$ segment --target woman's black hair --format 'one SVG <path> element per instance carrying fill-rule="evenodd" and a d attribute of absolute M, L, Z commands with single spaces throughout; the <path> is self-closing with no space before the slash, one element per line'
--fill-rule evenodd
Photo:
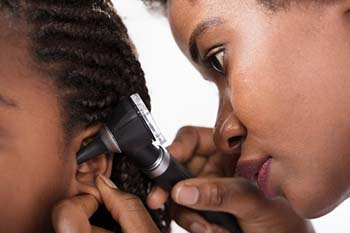
<path fill-rule="evenodd" d="M 150 109 L 150 99 L 141 66 L 136 57 L 125 26 L 115 10 L 110 0 L 0 0 L 0 8 L 11 12 L 14 19 L 22 19 L 29 27 L 29 34 L 24 38 L 29 40 L 34 60 L 38 66 L 46 72 L 57 88 L 62 110 L 63 124 L 67 135 L 72 134 L 74 130 L 98 124 L 104 122 L 107 116 L 122 97 L 138 92 Z M 115 182 L 120 189 L 138 195 L 144 203 L 152 183 L 124 156 L 119 155 L 114 157 L 111 179 Z M 93 224 L 115 231 L 120 231 L 120 227 L 113 220 L 105 208 L 101 207 L 91 219 Z M 154 211 L 149 210 L 155 222 L 162 232 L 167 232 L 170 220 L 166 208 Z"/>

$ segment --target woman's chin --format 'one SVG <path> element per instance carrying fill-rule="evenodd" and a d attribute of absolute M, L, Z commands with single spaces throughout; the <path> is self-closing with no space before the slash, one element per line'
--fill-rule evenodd
<path fill-rule="evenodd" d="M 291 202 L 291 204 L 294 210 L 301 216 L 308 219 L 313 219 L 321 217 L 329 213 L 342 203 L 342 201 L 336 202 L 328 202 L 332 204 L 326 205 L 325 206 L 326 203 L 321 201 L 319 202 L 312 201 L 308 200 L 310 201 L 305 201 L 304 203 L 300 203 L 294 204 L 296 203 Z"/>

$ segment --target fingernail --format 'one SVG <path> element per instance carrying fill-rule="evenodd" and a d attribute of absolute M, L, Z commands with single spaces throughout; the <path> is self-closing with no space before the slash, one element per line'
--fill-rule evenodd
<path fill-rule="evenodd" d="M 195 222 L 191 224 L 190 227 L 190 232 L 193 233 L 203 233 L 207 232 L 207 228 L 205 227 L 206 226 L 198 222 Z"/>
<path fill-rule="evenodd" d="M 113 189 L 118 189 L 118 187 L 114 184 L 112 180 L 111 180 L 105 176 L 101 174 L 99 176 L 103 181 L 106 185 Z"/>
<path fill-rule="evenodd" d="M 176 199 L 177 203 L 187 205 L 193 205 L 197 203 L 199 198 L 199 191 L 197 187 L 193 186 L 183 186 L 179 188 L 176 193 Z"/>

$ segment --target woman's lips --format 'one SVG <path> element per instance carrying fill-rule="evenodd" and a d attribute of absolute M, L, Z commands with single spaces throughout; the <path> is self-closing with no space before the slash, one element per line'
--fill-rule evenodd
<path fill-rule="evenodd" d="M 269 171 L 272 159 L 269 157 L 263 157 L 265 158 L 255 160 L 238 162 L 236 173 L 239 177 L 240 176 L 257 183 L 259 187 L 259 188 L 267 197 L 271 197 L 275 196 L 271 189 L 269 187 Z"/>
<path fill-rule="evenodd" d="M 269 179 L 268 175 L 271 162 L 272 161 L 270 157 L 261 167 L 258 173 L 257 181 L 260 189 L 265 195 L 266 196 L 271 198 L 275 195 L 271 189 L 269 187 L 268 183 Z"/>

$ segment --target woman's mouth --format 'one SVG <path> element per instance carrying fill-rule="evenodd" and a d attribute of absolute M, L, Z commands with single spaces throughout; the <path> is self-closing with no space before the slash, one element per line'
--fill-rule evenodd
<path fill-rule="evenodd" d="M 263 192 L 266 197 L 271 198 L 277 195 L 272 191 L 270 184 L 269 186 L 269 172 L 272 159 L 271 157 L 265 157 L 265 158 L 254 160 L 238 162 L 236 173 L 238 176 L 243 177 L 247 179 L 252 181 L 258 185 L 259 189 Z"/>

